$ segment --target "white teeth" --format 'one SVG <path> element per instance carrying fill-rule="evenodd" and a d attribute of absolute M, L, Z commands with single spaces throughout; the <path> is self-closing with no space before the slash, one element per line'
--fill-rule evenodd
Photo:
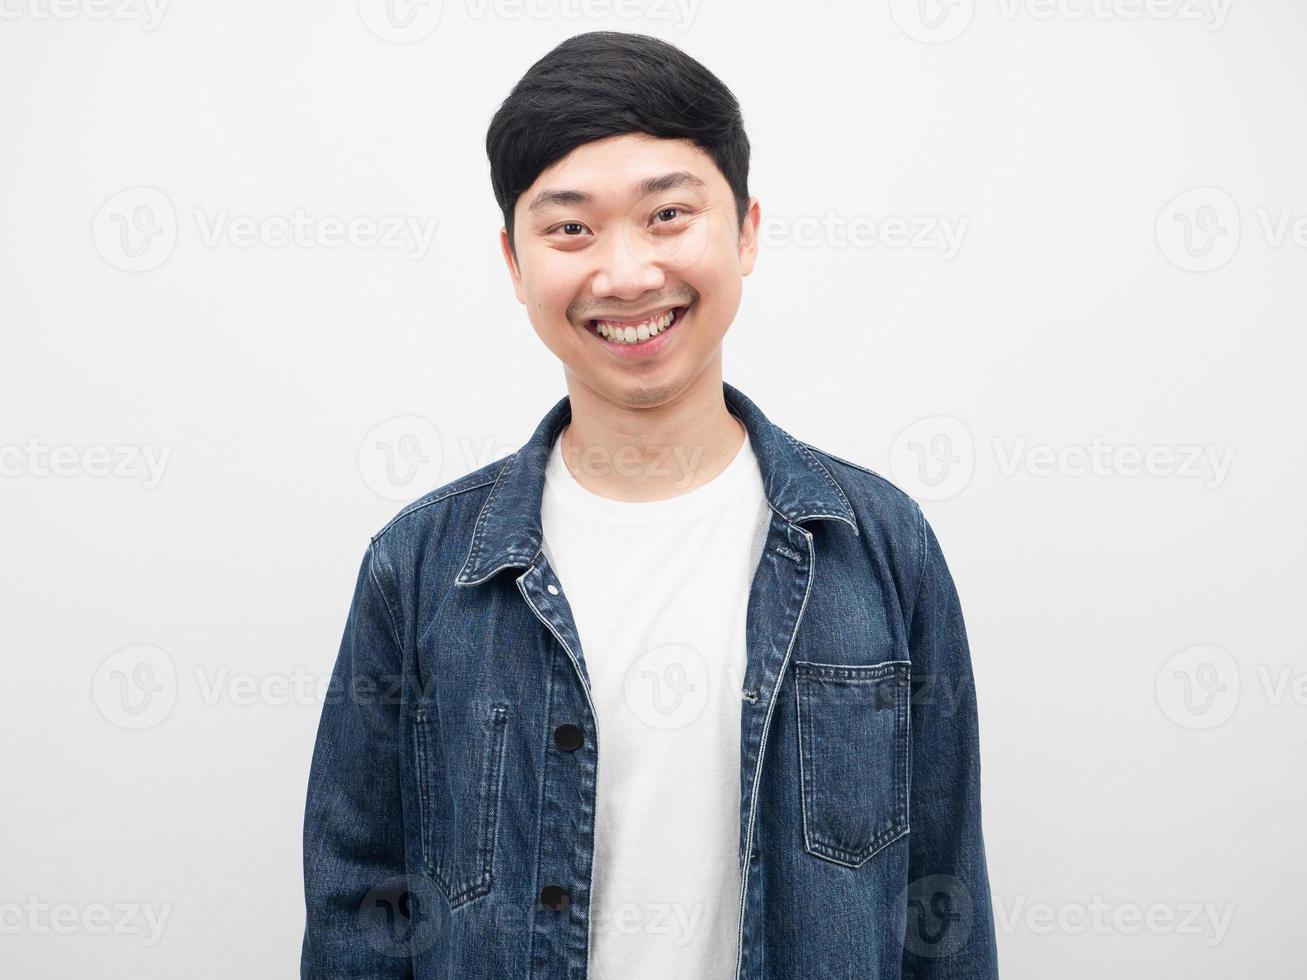
<path fill-rule="evenodd" d="M 638 343 L 657 335 L 667 329 L 675 319 L 673 311 L 669 311 L 661 316 L 635 326 L 626 325 L 604 321 L 598 321 L 596 330 L 603 336 L 613 342 L 624 343 Z"/>

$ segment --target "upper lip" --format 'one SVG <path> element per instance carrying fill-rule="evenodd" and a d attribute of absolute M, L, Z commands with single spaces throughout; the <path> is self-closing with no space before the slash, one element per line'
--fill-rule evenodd
<path fill-rule="evenodd" d="M 607 321 L 633 324 L 643 322 L 656 315 L 663 314 L 688 305 L 683 303 L 677 303 L 659 307 L 653 308 L 643 313 L 617 315 L 600 315 L 589 318 L 593 321 Z"/>

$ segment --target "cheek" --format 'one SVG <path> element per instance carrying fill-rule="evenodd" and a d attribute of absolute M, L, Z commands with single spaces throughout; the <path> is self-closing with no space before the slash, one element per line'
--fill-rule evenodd
<path fill-rule="evenodd" d="M 679 234 L 654 237 L 652 248 L 655 260 L 671 275 L 691 281 L 696 278 L 706 278 L 711 276 L 711 268 L 719 261 L 716 255 L 717 247 L 714 243 L 718 232 L 707 222 L 697 222 Z"/>
<path fill-rule="evenodd" d="M 715 220 L 697 224 L 667 247 L 677 273 L 693 284 L 703 283 L 703 291 L 731 288 L 732 281 L 742 279 L 742 274 L 737 233 L 729 221 Z"/>
<path fill-rule="evenodd" d="M 733 320 L 740 306 L 743 282 L 737 252 L 733 249 L 720 249 L 704 257 L 696 270 L 693 278 L 686 278 L 700 292 L 700 304 L 705 322 L 711 326 L 705 338 L 711 340 L 723 334 Z"/>
<path fill-rule="evenodd" d="M 572 282 L 566 263 L 535 261 L 523 277 L 527 305 L 533 322 L 546 329 L 560 318 L 566 318 L 568 308 L 578 294 L 579 285 Z"/>
<path fill-rule="evenodd" d="M 729 304 L 739 297 L 742 286 L 742 274 L 737 251 L 733 246 L 722 243 L 714 243 L 713 247 L 705 251 L 694 266 L 683 271 L 685 278 L 701 292 L 703 300 L 709 302 L 714 306 Z"/>

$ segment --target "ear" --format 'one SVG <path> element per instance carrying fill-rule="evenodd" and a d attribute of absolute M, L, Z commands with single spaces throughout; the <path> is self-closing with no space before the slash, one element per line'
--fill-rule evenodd
<path fill-rule="evenodd" d="M 739 240 L 739 255 L 741 275 L 746 277 L 752 272 L 756 260 L 759 242 L 759 236 L 758 231 L 761 217 L 760 204 L 757 198 L 751 197 L 740 229 Z"/>
<path fill-rule="evenodd" d="M 501 227 L 499 238 L 500 238 L 501 251 L 513 282 L 515 294 L 519 302 L 525 305 L 526 300 L 521 275 L 510 244 L 506 227 Z"/>

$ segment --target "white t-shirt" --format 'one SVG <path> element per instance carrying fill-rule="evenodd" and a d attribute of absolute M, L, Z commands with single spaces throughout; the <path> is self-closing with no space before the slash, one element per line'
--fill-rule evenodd
<path fill-rule="evenodd" d="M 747 599 L 770 519 L 758 464 L 746 434 L 733 462 L 709 482 L 675 497 L 634 503 L 602 497 L 582 487 L 566 468 L 557 438 L 547 465 L 541 512 L 544 548 L 575 618 L 597 718 L 599 754 L 589 976 L 595 980 L 725 980 L 734 976 L 739 909 L 740 747 Z"/>

